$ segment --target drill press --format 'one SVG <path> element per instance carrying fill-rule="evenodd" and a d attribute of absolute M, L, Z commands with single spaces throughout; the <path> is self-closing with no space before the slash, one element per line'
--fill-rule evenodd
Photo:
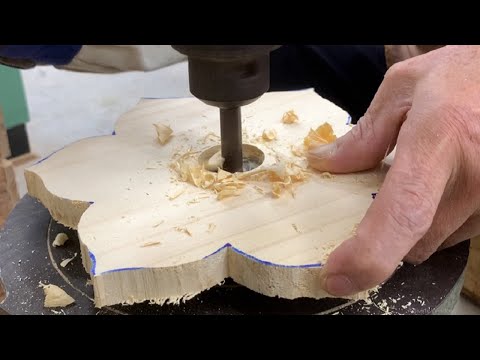
<path fill-rule="evenodd" d="M 280 45 L 172 45 L 173 48 L 188 57 L 190 91 L 197 98 L 209 105 L 218 107 L 220 111 L 221 153 L 224 160 L 223 169 L 230 172 L 242 171 L 243 167 L 241 106 L 247 105 L 255 101 L 269 89 L 270 83 L 270 52 L 276 49 Z"/>

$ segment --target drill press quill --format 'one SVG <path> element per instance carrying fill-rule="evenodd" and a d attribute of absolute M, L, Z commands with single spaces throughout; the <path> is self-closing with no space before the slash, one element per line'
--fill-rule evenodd
<path fill-rule="evenodd" d="M 241 106 L 247 105 L 253 102 L 269 90 L 270 82 L 270 52 L 280 47 L 280 45 L 172 45 L 173 48 L 188 57 L 190 92 L 197 98 L 209 105 L 218 107 L 220 112 L 221 153 L 224 160 L 223 169 L 230 172 L 243 171 L 242 131 L 241 114 Z"/>

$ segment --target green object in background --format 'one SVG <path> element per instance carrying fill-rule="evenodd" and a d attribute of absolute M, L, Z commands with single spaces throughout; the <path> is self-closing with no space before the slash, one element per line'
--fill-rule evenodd
<path fill-rule="evenodd" d="M 29 120 L 29 115 L 23 83 L 19 69 L 7 67 L 0 64 L 0 106 L 4 115 L 5 125 L 7 130 L 22 124 L 26 124 Z"/>

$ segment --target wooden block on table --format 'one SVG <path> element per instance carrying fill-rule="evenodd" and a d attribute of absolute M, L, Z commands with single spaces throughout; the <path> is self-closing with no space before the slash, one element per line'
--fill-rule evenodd
<path fill-rule="evenodd" d="M 462 293 L 475 303 L 480 305 L 480 236 L 471 239 L 470 252 L 466 270 L 464 285 Z"/>
<path fill-rule="evenodd" d="M 12 163 L 8 160 L 2 159 L 0 161 L 0 225 L 2 225 L 5 220 L 10 212 L 19 200 L 19 196 L 18 193 L 15 179 L 15 175 Z"/>
<path fill-rule="evenodd" d="M 6 294 L 5 286 L 4 285 L 1 278 L 0 279 L 0 304 L 5 300 Z"/>
<path fill-rule="evenodd" d="M 3 113 L 2 112 L 0 108 L 0 159 L 8 158 L 10 155 L 10 147 L 9 145 L 7 132 L 4 123 Z"/>

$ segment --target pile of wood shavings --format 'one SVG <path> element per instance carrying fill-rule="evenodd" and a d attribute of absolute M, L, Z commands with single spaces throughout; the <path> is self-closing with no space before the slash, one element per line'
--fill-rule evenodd
<path fill-rule="evenodd" d="M 176 174 L 179 181 L 186 182 L 199 188 L 214 191 L 218 200 L 230 197 L 239 196 L 248 183 L 263 183 L 270 186 L 270 193 L 277 198 L 283 193 L 287 191 L 294 195 L 293 190 L 294 186 L 305 181 L 309 173 L 302 167 L 293 163 L 282 163 L 267 169 L 254 170 L 247 173 L 238 173 L 232 174 L 219 168 L 217 173 L 206 170 L 203 166 L 198 163 L 195 153 L 190 152 L 181 156 L 172 163 L 170 167 Z"/>
<path fill-rule="evenodd" d="M 219 167 L 217 172 L 198 163 L 197 156 L 198 152 L 187 151 L 186 153 L 177 157 L 170 166 L 179 181 L 188 183 L 198 188 L 214 191 L 218 200 L 230 197 L 239 196 L 248 183 L 254 183 L 254 188 L 263 192 L 258 183 L 266 184 L 270 187 L 269 191 L 273 197 L 278 198 L 287 191 L 294 197 L 294 186 L 304 182 L 309 174 L 307 169 L 297 164 L 287 161 L 281 161 L 271 168 L 254 170 L 246 173 L 237 173 L 233 174 L 223 170 Z M 330 143 L 337 140 L 332 127 L 329 123 L 324 123 L 315 130 L 311 129 L 309 133 L 304 140 L 304 148 L 308 150 L 317 145 Z M 283 115 L 282 122 L 286 124 L 291 124 L 298 121 L 298 117 L 292 109 Z M 264 141 L 271 141 L 276 139 L 278 134 L 273 130 L 265 130 L 260 138 Z M 300 147 L 291 147 L 292 154 L 298 157 L 304 157 L 304 152 Z M 213 133 L 210 133 L 200 142 L 204 143 L 211 138 Z M 248 138 L 248 134 L 244 133 L 244 138 Z"/>
<path fill-rule="evenodd" d="M 232 196 L 238 196 L 240 191 L 246 184 L 235 175 L 220 169 L 216 173 L 206 170 L 205 167 L 199 164 L 196 157 L 196 153 L 189 152 L 181 156 L 170 165 L 170 167 L 176 174 L 179 181 L 186 182 L 193 185 L 198 188 L 209 190 L 213 190 L 217 195 L 217 200 Z"/>
<path fill-rule="evenodd" d="M 304 168 L 294 163 L 289 163 L 283 162 L 269 169 L 263 169 L 239 175 L 242 180 L 268 183 L 271 187 L 271 194 L 278 199 L 284 192 L 288 192 L 294 197 L 294 186 L 304 182 L 307 178 L 309 174 Z"/>

